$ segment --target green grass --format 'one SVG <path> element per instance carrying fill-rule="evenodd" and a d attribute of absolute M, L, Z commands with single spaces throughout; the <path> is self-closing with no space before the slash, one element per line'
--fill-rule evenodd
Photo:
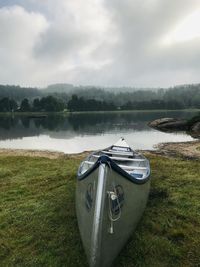
<path fill-rule="evenodd" d="M 75 193 L 76 171 L 81 158 L 62 158 L 54 160 L 43 158 L 17 157 L 10 157 L 0 156 L 0 266 L 30 266 L 34 267 L 41 266 L 54 266 L 81 267 L 88 266 L 79 235 L 75 213 Z M 170 266 L 199 266 L 200 260 L 200 202 L 199 198 L 200 186 L 200 162 L 180 159 L 169 159 L 159 156 L 150 156 L 152 172 L 152 183 L 149 201 L 143 217 L 139 225 L 127 244 L 114 263 L 114 267 L 131 267 L 139 266 L 143 267 Z"/>

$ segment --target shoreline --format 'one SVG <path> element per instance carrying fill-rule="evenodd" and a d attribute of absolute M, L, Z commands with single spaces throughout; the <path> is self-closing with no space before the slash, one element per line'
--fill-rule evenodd
<path fill-rule="evenodd" d="M 177 157 L 175 156 L 183 157 L 189 159 L 200 159 L 200 140 L 193 140 L 195 141 L 179 142 L 174 142 L 160 143 L 155 146 L 156 150 L 138 150 L 139 152 L 149 154 L 157 155 L 161 155 L 171 157 Z M 66 153 L 57 151 L 45 150 L 30 150 L 24 149 L 0 148 L 0 156 L 19 156 L 38 157 L 42 157 L 52 159 L 56 159 L 66 157 L 77 158 L 86 156 L 93 151 L 85 151 L 78 153 Z"/>
<path fill-rule="evenodd" d="M 91 111 L 66 111 L 55 112 L 53 111 L 49 112 L 43 111 L 45 112 L 37 111 L 32 111 L 28 112 L 0 112 L 0 117 L 7 116 L 20 116 L 45 115 L 49 116 L 50 115 L 60 115 L 79 114 L 84 114 L 91 113 Z M 141 109 L 123 110 L 112 110 L 96 111 L 92 111 L 94 113 L 116 113 L 123 112 L 121 113 L 140 112 L 174 112 L 178 111 L 189 112 L 199 112 L 200 110 L 200 109 L 194 108 L 188 108 L 184 109 Z"/>

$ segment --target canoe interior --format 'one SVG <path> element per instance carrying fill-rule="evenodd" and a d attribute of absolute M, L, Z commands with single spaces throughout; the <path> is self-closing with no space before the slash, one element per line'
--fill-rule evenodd
<path fill-rule="evenodd" d="M 82 162 L 78 172 L 78 175 L 82 175 L 90 169 L 95 163 L 98 159 L 100 157 L 103 155 L 107 155 L 114 162 L 126 172 L 131 176 L 132 176 L 138 179 L 144 179 L 149 176 L 150 172 L 150 170 L 149 161 L 141 154 L 134 151 L 130 148 L 124 148 L 127 150 L 123 151 L 121 147 L 117 147 L 113 146 L 106 149 L 99 151 L 93 153 L 88 156 L 85 161 Z"/>

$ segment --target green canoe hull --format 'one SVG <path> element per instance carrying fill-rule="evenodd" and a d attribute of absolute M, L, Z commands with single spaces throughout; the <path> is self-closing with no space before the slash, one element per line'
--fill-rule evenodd
<path fill-rule="evenodd" d="M 145 183 L 137 184 L 125 178 L 106 164 L 101 164 L 85 178 L 77 181 L 76 194 L 76 210 L 79 228 L 83 244 L 88 260 L 90 267 L 106 267 L 110 266 L 121 250 L 136 227 L 144 211 L 147 201 L 150 188 L 150 181 L 148 178 Z M 108 192 L 118 189 L 119 196 L 119 200 L 116 204 L 116 200 L 112 202 L 109 198 Z M 117 220 L 112 223 L 109 215 L 111 211 L 115 211 L 115 217 Z"/>

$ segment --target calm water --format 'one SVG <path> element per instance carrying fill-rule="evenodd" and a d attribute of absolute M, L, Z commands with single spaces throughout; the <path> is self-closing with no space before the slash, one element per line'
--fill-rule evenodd
<path fill-rule="evenodd" d="M 161 117 L 168 117 L 189 118 L 198 113 L 197 112 L 175 111 L 171 112 L 167 112 L 136 112 L 98 113 L 71 114 L 67 116 L 50 116 L 46 118 L 34 119 L 16 116 L 14 117 L 0 117 L 0 148 L 31 149 L 48 150 L 61 151 L 67 153 L 76 153 L 88 150 L 93 150 L 103 148 L 110 145 L 118 140 L 122 135 L 130 145 L 135 149 L 152 149 L 154 145 L 163 142 L 168 142 L 189 141 L 194 139 L 184 133 L 163 133 L 152 129 L 147 126 L 148 122 Z"/>

